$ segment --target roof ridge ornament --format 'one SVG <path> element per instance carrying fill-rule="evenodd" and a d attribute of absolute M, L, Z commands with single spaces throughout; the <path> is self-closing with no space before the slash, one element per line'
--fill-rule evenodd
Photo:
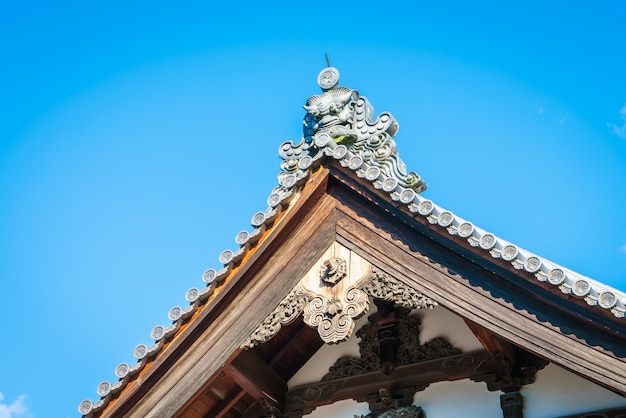
<path fill-rule="evenodd" d="M 375 186 L 389 192 L 396 189 L 399 194 L 408 189 L 418 194 L 426 190 L 426 185 L 417 173 L 407 171 L 405 163 L 399 158 L 394 137 L 400 127 L 391 113 L 385 111 L 376 118 L 370 102 L 356 90 L 339 86 L 339 72 L 336 68 L 329 66 L 318 73 L 317 81 L 323 93 L 309 97 L 304 107 L 306 111 L 302 138 L 299 144 L 289 141 L 284 142 L 279 148 L 279 154 L 283 160 L 278 178 L 280 186 L 275 192 L 281 195 L 306 178 L 310 167 L 318 165 L 323 157 L 334 157 L 343 165 L 357 172 L 359 176 L 373 182 Z"/>
<path fill-rule="evenodd" d="M 322 90 L 326 91 L 331 89 L 337 86 L 340 76 L 339 71 L 333 67 L 329 66 L 323 69 L 319 74 L 317 80 L 318 84 Z"/>

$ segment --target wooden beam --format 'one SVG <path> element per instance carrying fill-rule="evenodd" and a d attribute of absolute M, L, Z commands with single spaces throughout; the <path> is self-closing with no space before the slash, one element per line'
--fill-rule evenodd
<path fill-rule="evenodd" d="M 493 356 L 497 355 L 499 353 L 503 355 L 508 360 L 513 364 L 515 363 L 516 359 L 514 347 L 509 343 L 499 338 L 491 332 L 466 318 L 463 318 L 466 324 L 486 350 Z"/>
<path fill-rule="evenodd" d="M 273 369 L 250 350 L 243 350 L 234 358 L 232 362 L 224 366 L 224 372 L 230 376 L 243 390 L 252 396 L 255 400 L 264 399 L 268 399 L 273 403 L 279 405 L 284 405 L 284 395 L 287 390 L 287 383 Z"/>
<path fill-rule="evenodd" d="M 312 410 L 319 406 L 330 404 L 341 400 L 358 398 L 363 399 L 369 395 L 375 395 L 383 388 L 393 390 L 399 390 L 407 388 L 413 388 L 417 391 L 422 390 L 432 383 L 442 381 L 450 381 L 468 378 L 479 371 L 483 363 L 489 359 L 490 355 L 484 350 L 471 353 L 463 354 L 397 367 L 389 374 L 380 371 L 339 378 L 301 386 L 291 389 L 286 396 L 285 416 L 297 416 L 299 412 Z"/>
<path fill-rule="evenodd" d="M 246 392 L 243 390 L 239 390 L 233 392 L 226 398 L 215 407 L 211 411 L 207 418 L 221 418 L 228 415 L 230 411 L 234 406 L 238 402 L 245 396 Z"/>

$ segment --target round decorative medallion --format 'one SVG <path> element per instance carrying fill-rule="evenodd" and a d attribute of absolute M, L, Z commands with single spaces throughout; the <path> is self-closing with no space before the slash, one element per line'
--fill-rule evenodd
<path fill-rule="evenodd" d="M 134 357 L 140 360 L 146 356 L 148 349 L 148 347 L 144 344 L 139 344 L 135 349 L 133 355 L 134 353 Z"/>
<path fill-rule="evenodd" d="M 494 235 L 492 234 L 484 234 L 480 239 L 479 244 L 482 249 L 488 250 L 494 247 L 496 243 L 496 239 Z"/>
<path fill-rule="evenodd" d="M 217 274 L 217 273 L 214 269 L 210 268 L 212 269 L 207 269 L 203 274 L 202 279 L 205 283 L 209 284 L 213 282 L 214 281 Z"/>
<path fill-rule="evenodd" d="M 338 160 L 344 158 L 346 155 L 348 151 L 347 147 L 344 145 L 338 145 L 333 151 L 333 157 Z"/>
<path fill-rule="evenodd" d="M 151 333 L 151 337 L 156 341 L 160 340 L 163 336 L 165 331 L 164 327 L 160 325 L 157 326 L 152 329 Z"/>
<path fill-rule="evenodd" d="M 230 250 L 224 250 L 220 255 L 219 257 L 219 261 L 224 264 L 228 264 L 233 258 L 233 252 Z"/>
<path fill-rule="evenodd" d="M 514 245 L 507 245 L 502 249 L 501 256 L 502 258 L 507 261 L 511 261 L 515 259 L 517 256 L 519 251 L 518 250 Z"/>
<path fill-rule="evenodd" d="M 422 202 L 418 205 L 418 211 L 420 214 L 425 216 L 431 214 L 434 209 L 434 205 L 431 201 L 427 200 Z"/>
<path fill-rule="evenodd" d="M 338 84 L 340 75 L 338 70 L 333 67 L 324 68 L 319 74 L 317 81 L 319 86 L 324 90 L 328 90 L 334 87 Z"/>
<path fill-rule="evenodd" d="M 92 410 L 93 406 L 92 402 L 89 400 L 83 400 L 79 405 L 78 410 L 80 414 L 85 415 L 89 414 Z"/>
<path fill-rule="evenodd" d="M 182 310 L 180 307 L 176 306 L 170 310 L 168 314 L 168 318 L 173 321 L 177 321 L 181 316 L 182 314 Z"/>
<path fill-rule="evenodd" d="M 583 297 L 587 295 L 590 291 L 591 289 L 589 284 L 587 281 L 580 279 L 582 280 L 578 280 L 573 284 L 572 289 L 573 293 L 577 296 Z"/>
<path fill-rule="evenodd" d="M 316 135 L 314 140 L 315 144 L 318 148 L 324 148 L 332 139 L 332 138 L 329 134 L 325 132 L 321 132 Z"/>
<path fill-rule="evenodd" d="M 358 156 L 354 156 L 349 160 L 349 164 L 348 165 L 350 169 L 355 170 L 359 168 L 363 164 L 363 160 L 362 158 Z"/>
<path fill-rule="evenodd" d="M 240 232 L 236 235 L 235 240 L 238 245 L 243 245 L 247 242 L 249 238 L 249 233 L 245 230 Z"/>
<path fill-rule="evenodd" d="M 198 289 L 194 287 L 195 288 L 191 288 L 186 292 L 185 297 L 186 300 L 191 303 L 195 302 L 198 299 L 199 295 L 199 291 Z"/>
<path fill-rule="evenodd" d="M 298 167 L 303 170 L 304 170 L 308 169 L 311 165 L 313 160 L 312 159 L 310 156 L 305 156 L 301 158 L 298 163 Z"/>
<path fill-rule="evenodd" d="M 255 227 L 260 227 L 265 221 L 265 213 L 263 212 L 258 212 L 253 215 L 251 222 L 251 225 Z"/>
<path fill-rule="evenodd" d="M 524 267 L 528 272 L 533 273 L 537 272 L 541 267 L 542 264 L 538 257 L 532 256 L 527 259 L 524 263 Z"/>
<path fill-rule="evenodd" d="M 292 174 L 291 174 L 284 176 L 281 181 L 281 185 L 287 189 L 289 189 L 295 185 L 296 181 L 296 176 Z"/>
<path fill-rule="evenodd" d="M 416 195 L 416 193 L 411 189 L 405 189 L 400 195 L 400 200 L 403 204 L 407 204 L 411 203 L 414 199 Z"/>
<path fill-rule="evenodd" d="M 562 269 L 556 268 L 551 270 L 548 274 L 548 282 L 554 285 L 559 285 L 565 281 L 566 276 Z"/>
<path fill-rule="evenodd" d="M 115 374 L 118 378 L 122 379 L 123 378 L 127 375 L 129 371 L 129 367 L 128 364 L 124 363 L 122 363 L 118 365 L 115 370 Z"/>
<path fill-rule="evenodd" d="M 382 184 L 382 189 L 386 192 L 392 192 L 397 187 L 398 183 L 398 181 L 394 178 L 389 178 L 385 179 Z"/>
<path fill-rule="evenodd" d="M 606 309 L 609 309 L 616 305 L 617 300 L 616 296 L 611 292 L 604 292 L 602 293 L 601 293 L 598 299 L 599 303 L 600 306 Z"/>
<path fill-rule="evenodd" d="M 270 195 L 267 200 L 268 206 L 273 207 L 277 206 L 281 201 L 281 197 L 280 194 L 276 193 L 274 193 Z"/>
<path fill-rule="evenodd" d="M 453 223 L 454 218 L 451 212 L 447 211 L 441 213 L 438 218 L 438 224 L 443 227 L 447 227 Z"/>
<path fill-rule="evenodd" d="M 379 168 L 377 167 L 371 167 L 369 168 L 368 168 L 365 174 L 365 178 L 370 181 L 374 181 L 375 180 L 380 176 L 381 172 Z"/>
<path fill-rule="evenodd" d="M 98 385 L 97 390 L 98 395 L 102 396 L 100 397 L 105 397 L 110 392 L 111 388 L 111 386 L 109 382 L 103 381 Z"/>
<path fill-rule="evenodd" d="M 465 222 L 458 226 L 458 235 L 462 237 L 463 238 L 467 238 L 472 234 L 474 230 L 474 226 L 470 223 L 469 222 Z"/>

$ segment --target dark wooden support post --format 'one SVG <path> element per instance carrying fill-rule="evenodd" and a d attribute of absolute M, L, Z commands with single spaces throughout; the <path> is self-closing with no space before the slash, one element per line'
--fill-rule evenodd
<path fill-rule="evenodd" d="M 523 418 L 523 399 L 519 391 L 512 392 L 506 393 L 500 396 L 500 401 L 503 412 L 503 418 Z"/>

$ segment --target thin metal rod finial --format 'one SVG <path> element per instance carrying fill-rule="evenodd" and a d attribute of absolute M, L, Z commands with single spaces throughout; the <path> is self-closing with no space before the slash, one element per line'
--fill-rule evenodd
<path fill-rule="evenodd" d="M 330 67 L 331 67 L 331 66 L 328 53 L 326 53 L 325 56 L 326 56 L 327 66 Z"/>

